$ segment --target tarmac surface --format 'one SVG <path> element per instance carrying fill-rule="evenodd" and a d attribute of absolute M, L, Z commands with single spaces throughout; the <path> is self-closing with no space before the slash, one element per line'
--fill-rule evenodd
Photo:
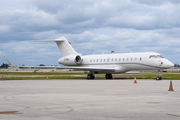
<path fill-rule="evenodd" d="M 172 80 L 174 91 L 169 91 L 170 80 L 163 80 L 159 81 L 153 80 L 137 80 L 137 84 L 134 84 L 134 79 L 120 80 L 112 80 L 98 79 L 92 80 L 80 79 L 82 80 L 74 79 L 62 79 L 58 80 L 18 80 L 0 81 L 0 120 L 27 120 L 31 119 L 36 120 L 153 120 L 151 119 L 160 120 L 180 120 L 180 80 Z"/>

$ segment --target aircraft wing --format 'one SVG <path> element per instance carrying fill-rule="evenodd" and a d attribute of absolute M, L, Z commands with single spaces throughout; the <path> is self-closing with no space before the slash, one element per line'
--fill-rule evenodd
<path fill-rule="evenodd" d="M 14 66 L 15 68 L 26 69 L 24 68 L 33 69 L 55 69 L 59 67 L 60 66 Z"/>
<path fill-rule="evenodd" d="M 17 68 L 23 69 L 27 68 L 32 69 L 58 69 L 56 70 L 60 69 L 58 70 L 63 69 L 71 69 L 79 71 L 79 70 L 88 71 L 105 71 L 114 72 L 115 71 L 115 67 L 85 67 L 71 66 L 14 66 Z"/>
<path fill-rule="evenodd" d="M 115 67 L 83 67 L 69 66 L 61 66 L 63 67 L 58 67 L 55 69 L 69 69 L 78 70 L 91 71 L 113 71 L 111 72 L 115 71 Z"/>

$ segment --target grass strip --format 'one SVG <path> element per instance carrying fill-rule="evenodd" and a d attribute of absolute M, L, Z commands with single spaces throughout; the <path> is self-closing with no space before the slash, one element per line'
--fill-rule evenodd
<path fill-rule="evenodd" d="M 34 80 L 43 79 L 47 79 L 47 76 L 48 76 L 48 79 L 87 79 L 86 74 L 77 74 L 77 73 L 73 75 L 77 75 L 79 76 L 74 76 L 71 74 L 68 73 L 68 75 L 63 73 L 64 74 L 59 75 L 59 74 L 56 76 L 51 76 L 45 75 L 44 77 L 22 77 L 24 76 L 20 77 L 4 77 L 3 80 Z M 156 79 L 156 75 L 152 74 L 145 74 L 137 75 L 139 74 L 134 75 L 130 74 L 132 75 L 124 74 L 113 74 L 113 79 L 134 79 L 136 75 L 136 79 Z M 160 76 L 164 79 L 163 80 L 169 79 L 168 80 L 170 79 L 173 80 L 180 80 L 180 74 L 164 74 Z M 105 79 L 105 74 L 96 74 L 95 77 L 95 79 Z M 66 76 L 63 76 L 64 75 Z"/>

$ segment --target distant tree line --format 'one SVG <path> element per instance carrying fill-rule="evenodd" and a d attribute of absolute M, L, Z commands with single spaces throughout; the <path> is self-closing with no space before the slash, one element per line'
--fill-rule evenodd
<path fill-rule="evenodd" d="M 178 64 L 174 64 L 174 67 L 180 67 L 180 65 Z"/>
<path fill-rule="evenodd" d="M 38 66 L 45 66 L 47 65 L 41 64 Z"/>
<path fill-rule="evenodd" d="M 0 67 L 0 68 L 4 68 L 7 69 L 9 67 L 8 64 L 4 64 L 4 62 Z"/>

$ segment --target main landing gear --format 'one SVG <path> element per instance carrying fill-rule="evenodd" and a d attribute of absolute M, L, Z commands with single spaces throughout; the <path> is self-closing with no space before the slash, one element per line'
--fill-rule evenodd
<path fill-rule="evenodd" d="M 94 74 L 88 74 L 87 77 L 87 79 L 94 79 L 95 78 Z"/>
<path fill-rule="evenodd" d="M 112 74 L 106 74 L 105 78 L 108 79 L 112 79 Z"/>
<path fill-rule="evenodd" d="M 160 75 L 161 75 L 160 72 L 162 71 L 158 70 L 157 72 L 157 76 L 156 80 L 161 80 L 162 79 Z"/>
<path fill-rule="evenodd" d="M 95 78 L 94 74 L 88 74 L 87 77 L 87 79 L 94 79 Z M 107 79 L 112 79 L 112 74 L 106 74 L 105 77 Z"/>

